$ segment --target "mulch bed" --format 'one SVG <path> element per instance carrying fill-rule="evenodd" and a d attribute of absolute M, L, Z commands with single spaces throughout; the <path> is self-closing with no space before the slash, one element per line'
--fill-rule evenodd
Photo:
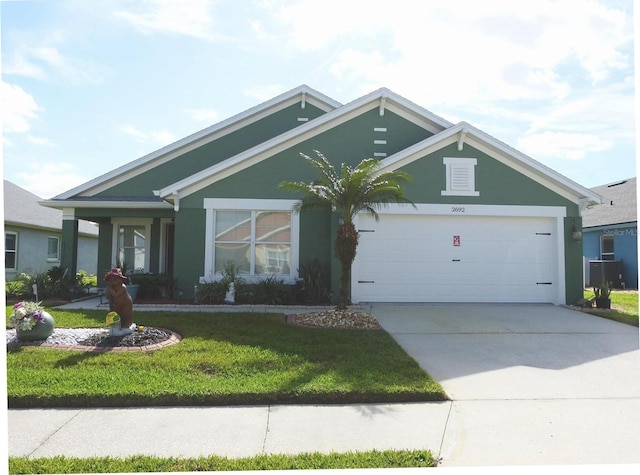
<path fill-rule="evenodd" d="M 85 346 L 108 347 L 137 347 L 155 345 L 159 344 L 171 338 L 173 332 L 159 328 L 155 328 L 145 327 L 143 331 L 137 331 L 123 337 L 119 337 L 95 335 L 78 343 L 80 345 Z"/>

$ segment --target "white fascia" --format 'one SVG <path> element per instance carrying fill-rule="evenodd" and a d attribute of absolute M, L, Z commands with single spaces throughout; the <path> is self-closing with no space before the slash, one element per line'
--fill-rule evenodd
<path fill-rule="evenodd" d="M 178 156 L 219 138 L 254 122 L 274 112 L 285 108 L 297 102 L 303 97 L 305 102 L 313 105 L 327 112 L 334 110 L 342 105 L 340 103 L 305 85 L 302 85 L 267 101 L 175 142 L 118 168 L 84 184 L 58 195 L 53 199 L 67 199 L 76 196 L 89 196 L 100 192 L 169 161 Z"/>
<path fill-rule="evenodd" d="M 395 170 L 459 140 L 459 134 L 464 133 L 464 144 L 469 145 L 477 149 L 577 204 L 583 201 L 601 203 L 601 197 L 592 191 L 576 183 L 546 166 L 465 122 L 461 122 L 454 126 L 398 152 L 383 160 L 380 172 Z"/>
<path fill-rule="evenodd" d="M 282 134 L 193 175 L 154 192 L 157 196 L 165 198 L 171 195 L 175 190 L 179 191 L 181 197 L 185 197 L 205 187 L 256 164 L 265 159 L 321 133 L 337 126 L 367 111 L 380 107 L 381 98 L 385 96 L 385 108 L 399 114 L 408 120 L 434 133 L 440 133 L 445 126 L 451 124 L 426 110 L 419 107 L 385 88 L 382 88 L 371 93 L 296 128 Z"/>
<path fill-rule="evenodd" d="M 63 201 L 55 199 L 50 200 L 44 200 L 37 202 L 41 205 L 49 208 L 62 209 L 69 208 L 80 209 L 84 208 L 97 209 L 113 208 L 120 209 L 169 209 L 173 208 L 173 204 L 163 201 L 152 202 L 144 201 L 95 201 L 73 200 L 65 200 Z"/>

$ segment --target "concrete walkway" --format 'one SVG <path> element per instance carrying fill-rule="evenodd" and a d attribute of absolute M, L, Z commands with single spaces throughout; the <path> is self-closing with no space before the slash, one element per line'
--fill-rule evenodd
<path fill-rule="evenodd" d="M 368 308 L 384 327 L 415 360 L 444 386 L 452 401 L 434 403 L 335 405 L 277 405 L 273 406 L 110 409 L 41 409 L 8 411 L 9 455 L 39 457 L 58 455 L 78 456 L 125 456 L 137 454 L 192 457 L 214 454 L 235 457 L 263 454 L 398 449 L 427 449 L 442 460 L 443 467 L 518 465 L 640 464 L 640 356 L 637 328 L 553 306 L 467 305 L 396 305 L 376 304 Z"/>

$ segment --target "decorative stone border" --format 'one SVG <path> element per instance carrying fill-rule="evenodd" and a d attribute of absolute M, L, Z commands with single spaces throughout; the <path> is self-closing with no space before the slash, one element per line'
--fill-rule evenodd
<path fill-rule="evenodd" d="M 161 342 L 149 345 L 141 346 L 119 347 L 121 346 L 96 346 L 74 345 L 67 345 L 46 343 L 30 342 L 19 342 L 10 344 L 12 347 L 35 346 L 42 348 L 90 352 L 102 353 L 103 352 L 120 352 L 155 351 L 178 343 L 182 340 L 182 336 L 168 329 L 153 327 L 170 333 L 170 337 L 168 339 Z"/>

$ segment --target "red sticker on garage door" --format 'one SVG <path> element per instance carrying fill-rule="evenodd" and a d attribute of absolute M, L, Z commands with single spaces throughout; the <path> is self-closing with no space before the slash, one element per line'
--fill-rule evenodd
<path fill-rule="evenodd" d="M 459 235 L 454 235 L 453 238 L 453 246 L 455 247 L 459 247 L 461 244 L 461 240 Z"/>

